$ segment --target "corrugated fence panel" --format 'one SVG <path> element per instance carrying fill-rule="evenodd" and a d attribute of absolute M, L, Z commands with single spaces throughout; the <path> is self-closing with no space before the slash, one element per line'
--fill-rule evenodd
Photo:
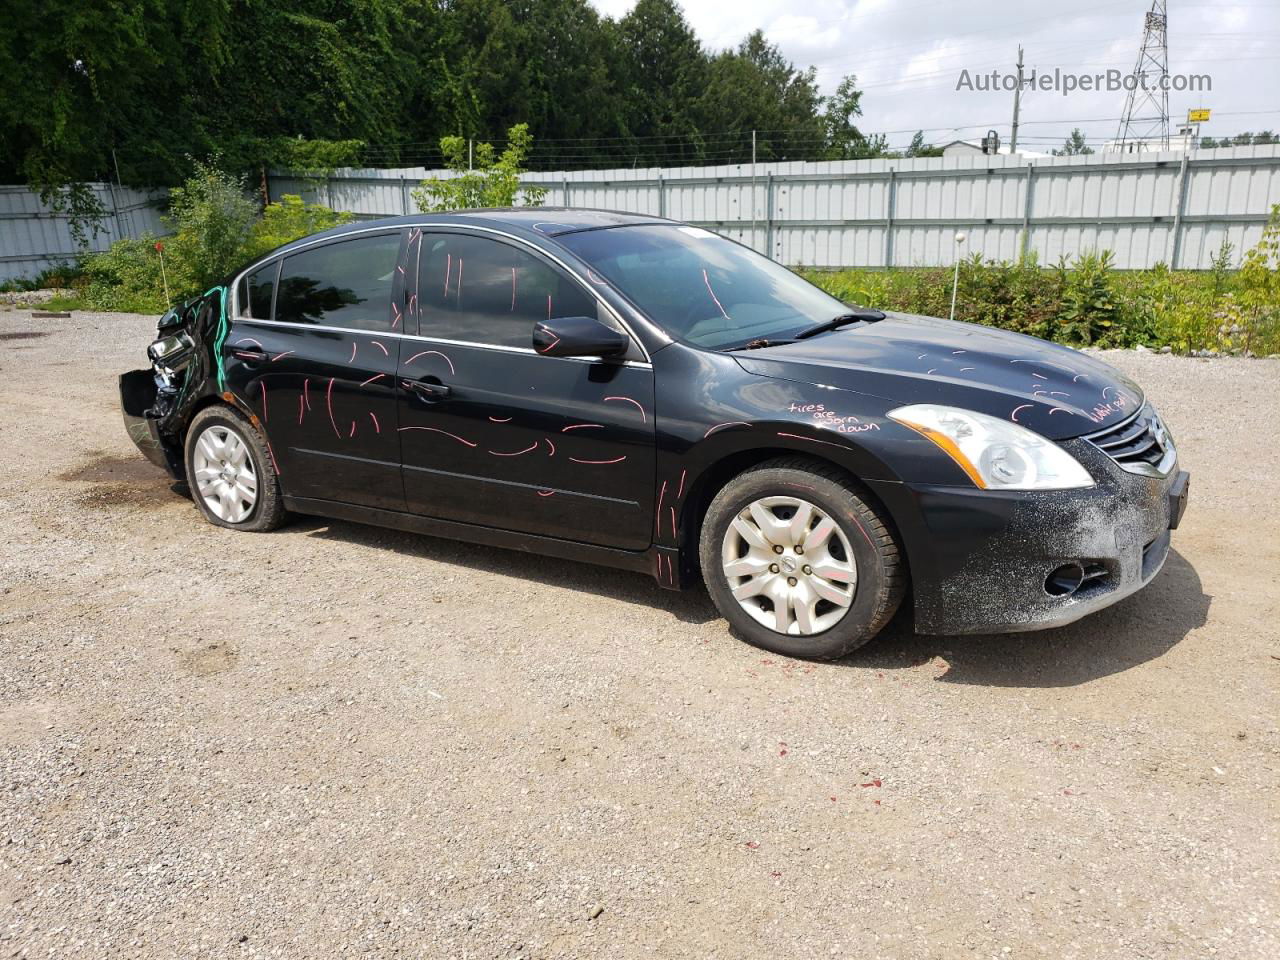
<path fill-rule="evenodd" d="M 74 261 L 85 252 L 76 245 L 67 216 L 51 209 L 41 201 L 37 193 L 24 186 L 0 186 L 0 280 L 34 277 L 44 270 L 57 265 Z M 102 251 L 122 236 L 138 236 L 144 233 L 162 234 L 167 232 L 161 219 L 160 205 L 166 195 L 162 192 L 115 188 L 107 184 L 96 183 L 87 185 L 107 212 L 99 231 L 88 239 L 87 251 Z"/>
<path fill-rule="evenodd" d="M 529 173 L 523 183 L 544 188 L 546 205 L 622 210 L 693 222 L 721 232 L 789 264 L 836 267 L 950 265 L 958 254 L 1006 261 L 1029 251 L 1045 265 L 1092 250 L 1112 250 L 1117 268 L 1145 268 L 1161 262 L 1207 270 L 1225 240 L 1231 246 L 1233 266 L 1258 241 L 1272 206 L 1280 202 L 1280 144 L 1175 153 L 1037 158 L 990 156 L 746 164 L 664 169 L 653 168 Z M 296 194 L 367 219 L 415 212 L 412 192 L 426 177 L 451 177 L 448 171 L 407 168 L 394 170 L 352 169 L 316 178 L 280 171 L 269 178 L 270 195 Z M 0 187 L 0 278 L 34 274 L 56 262 L 78 256 L 65 217 L 50 212 L 26 187 Z M 163 231 L 158 202 L 164 194 L 93 185 L 109 216 L 89 249 L 101 250 L 118 237 Z M 955 243 L 957 231 L 967 234 L 964 245 Z"/>

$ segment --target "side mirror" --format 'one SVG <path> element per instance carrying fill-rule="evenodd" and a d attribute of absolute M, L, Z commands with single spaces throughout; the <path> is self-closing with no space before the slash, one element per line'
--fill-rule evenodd
<path fill-rule="evenodd" d="M 549 356 L 576 357 L 583 356 L 614 357 L 624 355 L 630 343 L 625 335 L 593 318 L 581 316 L 561 318 L 535 323 L 532 336 L 532 346 L 537 353 Z"/>

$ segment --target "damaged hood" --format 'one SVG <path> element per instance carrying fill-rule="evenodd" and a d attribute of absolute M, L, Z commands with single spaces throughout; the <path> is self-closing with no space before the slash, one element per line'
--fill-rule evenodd
<path fill-rule="evenodd" d="M 900 403 L 938 403 L 1009 419 L 1055 441 L 1095 432 L 1125 420 L 1142 406 L 1143 394 L 1139 387 L 1110 366 L 1077 351 L 1028 336 L 962 322 L 890 312 L 884 320 L 854 325 L 808 339 L 733 356 L 746 371 L 761 376 L 804 382 L 874 395 Z"/>

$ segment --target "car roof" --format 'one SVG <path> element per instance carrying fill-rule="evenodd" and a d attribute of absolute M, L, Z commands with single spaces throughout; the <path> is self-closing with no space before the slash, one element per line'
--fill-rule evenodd
<path fill-rule="evenodd" d="M 272 255 L 286 252 L 295 246 L 379 227 L 394 227 L 431 223 L 499 229 L 532 240 L 561 236 L 581 231 L 631 225 L 656 224 L 676 224 L 677 221 L 647 215 L 614 211 L 560 207 L 521 207 L 517 208 L 494 208 L 435 213 L 421 213 L 405 216 L 360 220 L 301 238 L 271 251 Z"/>

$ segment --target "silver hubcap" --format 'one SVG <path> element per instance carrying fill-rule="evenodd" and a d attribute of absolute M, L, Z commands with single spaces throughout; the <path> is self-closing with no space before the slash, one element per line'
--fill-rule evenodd
<path fill-rule="evenodd" d="M 214 424 L 206 428 L 197 439 L 193 454 L 194 475 L 199 494 L 212 514 L 225 522 L 238 523 L 249 517 L 256 502 L 258 490 L 258 478 L 246 443 L 229 427 Z"/>
<path fill-rule="evenodd" d="M 847 614 L 856 590 L 856 565 L 848 540 L 837 524 L 816 505 L 795 497 L 775 496 L 758 499 L 743 509 L 730 524 L 722 541 L 722 569 L 734 597 L 745 611 L 764 626 L 779 633 L 798 636 L 817 634 L 831 628 Z"/>

